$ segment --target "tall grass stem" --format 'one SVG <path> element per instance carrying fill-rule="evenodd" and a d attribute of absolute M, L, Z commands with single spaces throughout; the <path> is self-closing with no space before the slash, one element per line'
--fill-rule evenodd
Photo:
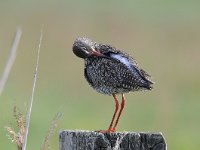
<path fill-rule="evenodd" d="M 42 27 L 40 35 L 39 45 L 38 46 L 37 53 L 37 57 L 35 69 L 32 88 L 32 93 L 30 97 L 27 110 L 26 115 L 26 126 L 24 138 L 22 148 L 22 150 L 26 150 L 27 140 L 28 133 L 29 129 L 30 119 L 31 115 L 32 107 L 34 96 L 36 84 L 38 73 L 38 69 L 40 54 L 41 45 L 43 37 L 43 27 Z"/>
<path fill-rule="evenodd" d="M 17 29 L 14 36 L 13 40 L 8 56 L 7 61 L 4 68 L 2 75 L 0 79 L 0 95 L 1 95 L 7 80 L 10 73 L 10 71 L 14 63 L 16 57 L 17 49 L 19 43 L 21 38 L 22 32 L 21 28 L 17 28 Z"/>

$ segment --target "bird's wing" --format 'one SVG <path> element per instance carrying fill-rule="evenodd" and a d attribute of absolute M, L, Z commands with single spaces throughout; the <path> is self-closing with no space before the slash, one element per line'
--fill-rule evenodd
<path fill-rule="evenodd" d="M 143 79 L 149 82 L 149 84 L 153 84 L 153 80 L 152 82 L 150 78 L 152 77 L 147 73 L 147 72 L 140 68 L 136 61 L 132 58 L 133 57 L 128 56 L 130 61 L 131 61 L 132 67 L 136 68 L 136 69 Z"/>
<path fill-rule="evenodd" d="M 150 79 L 151 76 L 144 71 L 144 70 L 140 68 L 135 59 L 128 54 L 119 50 L 114 47 L 113 47 L 110 45 L 99 44 L 98 47 L 99 47 L 99 51 L 103 54 L 108 57 L 110 57 L 116 60 L 121 62 L 122 63 L 127 67 L 132 70 L 136 71 L 143 79 L 147 81 L 151 84 L 153 84 L 153 83 Z"/>
<path fill-rule="evenodd" d="M 137 72 L 143 79 L 144 80 L 150 83 L 151 84 L 152 84 L 154 83 L 150 80 L 151 76 L 146 72 L 142 69 L 140 68 L 136 61 L 136 60 L 126 53 L 119 51 L 121 52 L 113 53 L 111 51 L 110 56 L 110 57 L 115 59 L 121 62 L 122 63 L 127 67 L 134 72 Z"/>

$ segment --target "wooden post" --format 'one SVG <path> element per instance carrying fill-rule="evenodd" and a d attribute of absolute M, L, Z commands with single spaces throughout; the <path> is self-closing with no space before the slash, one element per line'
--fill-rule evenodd
<path fill-rule="evenodd" d="M 59 150 L 166 150 L 166 144 L 164 138 L 161 133 L 146 133 L 124 132 L 108 133 L 104 133 L 106 134 L 90 131 L 81 131 L 79 130 L 75 131 L 67 130 L 65 131 L 61 131 L 59 137 Z"/>

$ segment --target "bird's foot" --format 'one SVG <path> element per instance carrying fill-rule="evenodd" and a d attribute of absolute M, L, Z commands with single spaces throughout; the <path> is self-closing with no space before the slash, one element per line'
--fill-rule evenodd
<path fill-rule="evenodd" d="M 117 131 L 114 129 L 109 129 L 107 130 L 98 130 L 94 132 L 96 132 L 105 134 L 106 133 L 112 133 Z"/>

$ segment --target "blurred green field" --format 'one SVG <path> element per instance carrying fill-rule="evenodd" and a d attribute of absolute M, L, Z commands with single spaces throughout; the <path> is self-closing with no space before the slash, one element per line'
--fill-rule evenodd
<path fill-rule="evenodd" d="M 99 94 L 89 87 L 83 76 L 83 61 L 74 56 L 71 49 L 74 39 L 79 36 L 86 36 L 102 43 L 108 43 L 133 55 L 142 68 L 152 75 L 153 79 L 156 83 L 153 90 L 149 92 L 138 92 L 126 94 L 127 104 L 118 127 L 118 131 L 143 131 L 162 132 L 166 139 L 169 150 L 194 150 L 200 149 L 199 141 L 200 129 L 200 71 L 199 67 L 200 63 L 200 1 L 130 1 L 84 1 L 46 1 L 34 1 L 28 0 L 12 1 L 0 0 L 0 76 L 2 73 L 11 43 L 16 27 L 20 26 L 23 31 L 21 40 L 18 49 L 18 53 L 6 86 L 0 98 L 0 149 L 7 149 L 12 150 L 16 149 L 14 144 L 8 139 L 4 126 L 8 125 L 16 128 L 14 118 L 12 114 L 13 106 L 16 105 L 22 112 L 26 111 L 27 103 L 31 94 L 34 69 L 41 27 L 44 25 L 44 35 L 41 50 L 38 79 L 37 82 L 28 138 L 28 150 L 35 150 L 40 148 L 43 139 L 50 125 L 52 119 L 57 112 L 62 112 L 63 115 L 60 121 L 57 129 L 50 142 L 51 149 L 58 149 L 58 131 L 64 129 L 83 129 L 90 130 L 105 129 L 108 127 L 114 108 L 114 103 L 111 97 Z"/>

